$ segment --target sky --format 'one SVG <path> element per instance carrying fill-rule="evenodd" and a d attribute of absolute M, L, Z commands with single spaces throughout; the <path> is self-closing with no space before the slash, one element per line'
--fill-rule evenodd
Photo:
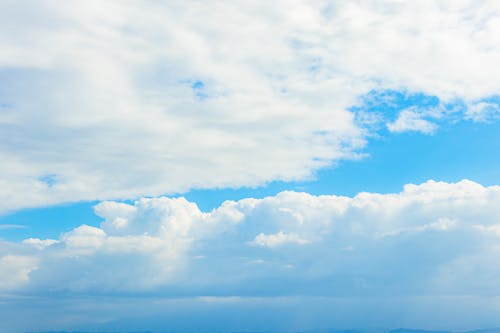
<path fill-rule="evenodd" d="M 126 331 L 290 331 L 335 328 L 411 328 L 454 330 L 500 327 L 500 67 L 500 2 L 484 0 L 398 1 L 393 0 L 236 2 L 224 1 L 5 1 L 0 1 L 0 263 L 0 330 L 10 332 L 53 330 Z"/>

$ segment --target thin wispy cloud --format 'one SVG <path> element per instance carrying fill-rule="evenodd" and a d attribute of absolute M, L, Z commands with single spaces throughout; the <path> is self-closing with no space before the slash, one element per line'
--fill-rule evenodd
<path fill-rule="evenodd" d="M 21 229 L 25 229 L 28 227 L 24 225 L 14 224 L 0 224 L 0 230 L 4 230 Z"/>

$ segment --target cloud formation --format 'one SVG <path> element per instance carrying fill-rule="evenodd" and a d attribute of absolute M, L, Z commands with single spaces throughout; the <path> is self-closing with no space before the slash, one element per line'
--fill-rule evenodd
<path fill-rule="evenodd" d="M 0 211 L 72 201 L 129 198 L 178 192 L 194 188 L 252 186 L 275 180 L 295 180 L 310 177 L 315 170 L 343 159 L 355 158 L 365 143 L 366 130 L 361 128 L 348 108 L 357 103 L 359 97 L 373 90 L 388 89 L 420 92 L 437 97 L 444 102 L 463 100 L 466 105 L 476 105 L 462 118 L 482 120 L 496 108 L 484 101 L 499 91 L 499 3 L 495 1 L 357 1 L 285 1 L 240 3 L 131 1 L 80 1 L 64 2 L 48 0 L 19 2 L 5 1 L 0 4 L 1 71 L 0 98 Z M 431 133 L 435 126 L 417 115 L 403 114 L 391 127 L 395 132 L 412 130 Z"/>
<path fill-rule="evenodd" d="M 306 193 L 284 192 L 272 197 L 227 202 L 210 212 L 201 212 L 196 205 L 182 198 L 155 198 L 141 199 L 132 204 L 108 201 L 96 205 L 95 212 L 104 219 L 99 227 L 83 225 L 64 234 L 57 240 L 30 239 L 20 243 L 2 243 L 1 274 L 8 277 L 0 287 L 5 291 L 25 294 L 50 292 L 106 294 L 111 293 L 125 294 L 150 293 L 174 296 L 257 296 L 298 295 L 394 297 L 481 294 L 498 295 L 500 291 L 496 282 L 500 278 L 498 241 L 500 226 L 500 186 L 486 187 L 467 180 L 455 183 L 429 181 L 420 185 L 406 185 L 402 192 L 393 194 L 361 193 L 354 197 L 314 196 Z"/>
<path fill-rule="evenodd" d="M 422 114 L 411 109 L 405 109 L 399 113 L 398 118 L 393 122 L 387 124 L 389 131 L 398 133 L 410 131 L 421 132 L 425 134 L 431 134 L 435 132 L 437 128 L 435 124 L 427 120 L 422 118 Z"/>

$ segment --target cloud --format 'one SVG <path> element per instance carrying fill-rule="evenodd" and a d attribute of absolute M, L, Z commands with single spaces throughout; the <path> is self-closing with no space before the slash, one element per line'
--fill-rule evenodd
<path fill-rule="evenodd" d="M 276 180 L 290 181 L 309 177 L 318 169 L 343 159 L 356 158 L 366 141 L 366 131 L 358 125 L 349 109 L 360 97 L 372 90 L 389 89 L 417 92 L 435 96 L 444 102 L 462 99 L 468 105 L 480 103 L 500 91 L 498 1 L 423 1 L 403 3 L 396 1 L 340 1 L 324 3 L 305 1 L 235 3 L 231 2 L 195 2 L 90 1 L 66 3 L 49 1 L 3 2 L 0 6 L 0 30 L 2 83 L 0 89 L 0 212 L 71 201 L 134 198 L 180 192 L 193 188 L 253 186 Z M 435 129 L 430 121 L 410 114 L 390 126 L 396 131 L 413 130 L 429 133 Z M 474 119 L 483 112 L 473 111 L 465 118 Z"/>
<path fill-rule="evenodd" d="M 474 294 L 499 295 L 498 280 L 500 272 L 493 263 L 500 258 L 497 246 L 500 226 L 498 201 L 500 197 L 500 186 L 486 187 L 464 179 L 456 184 L 431 181 L 418 185 L 407 184 L 401 193 L 361 193 L 353 197 L 326 195 L 318 196 L 296 192 L 282 192 L 275 196 L 259 199 L 250 198 L 226 202 L 210 212 L 201 212 L 195 204 L 181 198 L 145 198 L 130 204 L 108 201 L 98 204 L 94 211 L 104 219 L 100 226 L 83 225 L 64 234 L 57 240 L 28 239 L 20 243 L 3 243 L 2 248 L 2 274 L 11 277 L 1 286 L 5 291 L 37 294 L 50 290 L 64 293 L 121 294 L 147 294 L 177 296 L 259 296 L 295 295 L 339 297 L 405 297 Z"/>
<path fill-rule="evenodd" d="M 25 225 L 15 224 L 0 224 L 0 230 L 18 229 L 26 229 L 27 227 Z"/>
<path fill-rule="evenodd" d="M 6 254 L 1 256 L 0 257 L 0 290 L 7 290 L 14 289 L 23 285 L 29 282 L 29 273 L 37 269 L 37 260 L 35 257 L 19 255 L 14 255 Z"/>
<path fill-rule="evenodd" d="M 480 101 L 470 105 L 467 110 L 466 115 L 467 117 L 475 122 L 486 122 L 498 120 L 500 117 L 500 107 L 498 101 L 492 102 Z"/>
<path fill-rule="evenodd" d="M 303 245 L 309 243 L 309 241 L 305 239 L 300 238 L 297 234 L 292 233 L 290 234 L 286 234 L 281 231 L 275 234 L 267 235 L 262 233 L 258 234 L 250 244 L 258 246 L 268 247 L 272 248 L 288 244 L 294 244 Z"/>
<path fill-rule="evenodd" d="M 421 132 L 425 134 L 431 134 L 435 132 L 437 128 L 436 124 L 422 118 L 422 115 L 414 110 L 407 109 L 402 111 L 394 122 L 387 124 L 387 128 L 392 132 L 399 133 L 409 131 Z"/>
<path fill-rule="evenodd" d="M 40 250 L 57 243 L 59 242 L 57 240 L 49 239 L 45 239 L 31 238 L 27 238 L 29 239 L 24 239 L 22 242 L 22 244 L 27 244 L 37 248 L 40 249 Z"/>

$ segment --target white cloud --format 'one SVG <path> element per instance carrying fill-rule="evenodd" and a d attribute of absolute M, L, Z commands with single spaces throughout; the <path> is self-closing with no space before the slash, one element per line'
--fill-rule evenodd
<path fill-rule="evenodd" d="M 293 233 L 287 234 L 281 231 L 275 234 L 267 235 L 262 233 L 258 234 L 250 244 L 253 245 L 267 247 L 272 248 L 277 247 L 288 244 L 295 244 L 302 245 L 310 243 L 308 240 L 300 238 L 298 235 Z"/>
<path fill-rule="evenodd" d="M 466 113 L 466 117 L 467 117 L 475 122 L 485 122 L 498 120 L 500 117 L 500 107 L 498 103 L 486 102 L 476 102 L 469 105 Z"/>
<path fill-rule="evenodd" d="M 59 242 L 59 241 L 52 239 L 42 239 L 44 240 L 37 238 L 29 238 L 22 241 L 22 244 L 27 244 L 37 248 L 38 249 L 43 249 L 46 247 L 50 246 Z"/>
<path fill-rule="evenodd" d="M 495 235 L 500 236 L 500 224 L 489 225 L 487 226 L 479 224 L 479 225 L 476 226 L 477 229 L 483 232 L 491 235 Z"/>
<path fill-rule="evenodd" d="M 426 295 L 439 295 L 445 284 L 448 295 L 460 295 L 477 292 L 500 296 L 500 289 L 497 284 L 500 273 L 491 263 L 499 259 L 498 240 L 500 186 L 486 187 L 468 180 L 455 183 L 429 181 L 420 185 L 407 184 L 402 192 L 389 194 L 361 193 L 353 197 L 327 196 L 314 196 L 306 193 L 284 192 L 272 197 L 226 202 L 212 212 L 201 212 L 196 205 L 182 198 L 157 198 L 141 199 L 132 204 L 107 201 L 97 205 L 94 210 L 104 219 L 99 227 L 83 225 L 62 235 L 59 240 L 28 239 L 24 243 L 2 243 L 3 275 L 12 277 L 1 287 L 7 290 L 19 289 L 26 293 L 46 290 L 71 292 L 116 293 L 152 292 L 163 294 L 211 295 L 248 294 L 247 286 L 252 284 L 255 295 L 290 295 L 296 293 L 307 295 L 420 295 L 424 290 Z M 476 271 L 481 273 L 472 280 L 471 275 Z"/>
<path fill-rule="evenodd" d="M 359 1 L 313 2 L 309 1 L 239 2 L 198 2 L 87 1 L 67 2 L 47 0 L 0 3 L 0 33 L 2 82 L 0 86 L 0 211 L 79 200 L 101 200 L 159 195 L 200 187 L 205 188 L 263 184 L 268 181 L 304 179 L 314 171 L 337 160 L 356 157 L 356 151 L 364 145 L 364 131 L 355 125 L 352 114 L 346 111 L 360 96 L 373 89 L 401 89 L 434 95 L 445 101 L 463 99 L 466 103 L 479 101 L 498 92 L 500 88 L 499 48 L 500 6 L 497 1 Z M 411 129 L 428 133 L 434 130 L 428 120 L 412 117 L 392 125 L 394 130 Z"/>
<path fill-rule="evenodd" d="M 457 225 L 457 221 L 453 219 L 445 218 L 438 218 L 436 221 L 428 224 L 424 224 L 416 227 L 409 227 L 400 229 L 396 229 L 391 231 L 380 234 L 381 237 L 390 237 L 399 235 L 402 233 L 412 233 L 428 231 L 447 231 L 453 228 Z"/>
<path fill-rule="evenodd" d="M 86 225 L 82 225 L 78 227 L 67 233 L 62 236 L 62 240 L 66 246 L 70 249 L 81 250 L 85 252 L 89 251 L 92 252 L 99 249 L 103 244 L 105 240 L 106 236 L 105 232 L 102 229 Z"/>
<path fill-rule="evenodd" d="M 428 120 L 424 119 L 420 113 L 410 109 L 405 109 L 399 114 L 397 119 L 393 122 L 387 124 L 387 128 L 392 132 L 399 133 L 409 131 L 421 132 L 425 134 L 431 134 L 435 132 L 438 126 Z"/>
<path fill-rule="evenodd" d="M 15 255 L 7 254 L 0 257 L 0 290 L 6 290 L 13 289 L 21 287 L 29 282 L 29 275 L 33 270 L 37 269 L 37 259 L 33 257 L 20 255 Z"/>

